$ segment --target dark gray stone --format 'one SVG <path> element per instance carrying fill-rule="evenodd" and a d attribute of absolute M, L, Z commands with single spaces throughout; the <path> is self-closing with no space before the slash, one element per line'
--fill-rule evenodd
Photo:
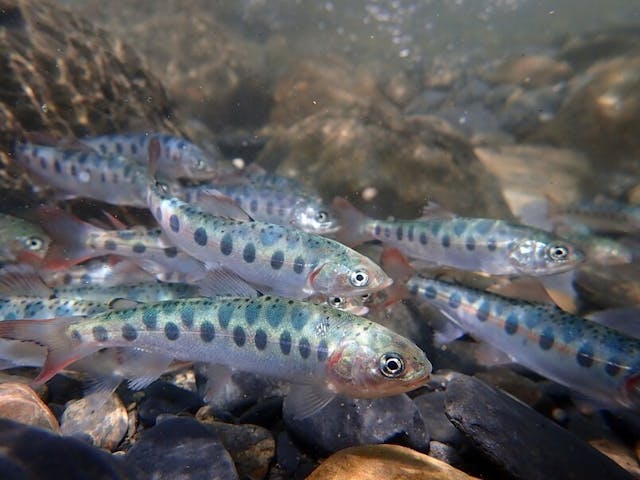
<path fill-rule="evenodd" d="M 276 445 L 276 471 L 282 473 L 282 478 L 305 478 L 317 467 L 317 463 L 313 460 L 305 453 L 301 451 L 286 431 L 283 431 L 277 434 Z"/>
<path fill-rule="evenodd" d="M 140 402 L 138 406 L 138 415 L 141 423 L 146 426 L 154 425 L 157 416 L 164 413 L 175 414 L 188 412 L 195 413 L 199 407 L 203 404 L 202 400 L 194 393 L 163 381 L 157 381 L 144 390 L 145 396 Z"/>
<path fill-rule="evenodd" d="M 125 463 L 120 459 L 76 439 L 61 437 L 46 430 L 31 427 L 8 420 L 0 419 L 0 477 L 4 480 L 15 480 L 36 479 L 41 480 L 54 479 L 77 480 L 132 480 L 148 478 L 133 466 Z"/>
<path fill-rule="evenodd" d="M 514 478 L 527 480 L 556 478 L 569 479 L 628 479 L 634 478 L 611 460 L 574 435 L 518 401 L 472 377 L 458 376 L 447 385 L 445 404 L 446 414 L 456 427 L 462 431 L 483 454 Z"/>
<path fill-rule="evenodd" d="M 217 479 L 224 480 L 235 480 L 239 478 L 232 458 L 214 433 L 210 429 L 191 418 L 173 418 L 162 421 L 152 428 L 143 432 L 139 440 L 129 451 L 126 455 L 126 461 L 145 472 L 147 478 L 152 478 L 156 480 L 209 480 Z"/>
<path fill-rule="evenodd" d="M 342 396 L 338 396 L 322 409 L 311 416 L 301 419 L 294 418 L 292 410 L 285 397 L 283 417 L 289 432 L 307 444 L 325 453 L 332 453 L 347 447 L 368 444 L 391 443 L 400 444 L 419 451 L 427 451 L 430 438 L 427 428 L 418 409 L 409 397 L 404 395 L 375 399 L 354 399 Z"/>
<path fill-rule="evenodd" d="M 435 391 L 426 393 L 414 398 L 413 400 L 421 414 L 424 421 L 428 428 L 432 441 L 434 440 L 449 445 L 458 446 L 465 441 L 464 435 L 452 424 L 445 414 L 445 409 L 444 405 L 445 399 L 445 393 L 442 391 Z"/>

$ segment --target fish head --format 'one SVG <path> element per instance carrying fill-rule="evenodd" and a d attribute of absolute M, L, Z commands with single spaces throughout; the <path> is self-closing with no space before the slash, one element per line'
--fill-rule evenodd
<path fill-rule="evenodd" d="M 184 174 L 188 178 L 196 180 L 206 180 L 215 178 L 218 174 L 219 166 L 214 156 L 207 153 L 196 145 L 184 142 L 179 142 L 177 149 L 177 154 L 175 158 Z"/>
<path fill-rule="evenodd" d="M 334 308 L 348 312 L 360 316 L 368 314 L 369 309 L 365 304 L 367 301 L 370 294 L 364 294 L 366 295 L 353 297 L 331 296 L 326 298 L 326 304 Z"/>
<path fill-rule="evenodd" d="M 584 261 L 585 255 L 581 250 L 569 242 L 562 239 L 548 238 L 542 238 L 540 239 L 529 237 L 514 243 L 509 252 L 509 261 L 518 272 L 523 274 L 536 276 L 562 273 L 571 270 Z"/>
<path fill-rule="evenodd" d="M 432 366 L 423 351 L 409 340 L 377 324 L 368 323 L 360 332 L 346 335 L 333 351 L 327 362 L 327 377 L 329 381 L 329 388 L 337 393 L 343 393 L 356 398 L 373 398 L 396 395 L 412 390 L 425 384 L 429 378 Z"/>
<path fill-rule="evenodd" d="M 329 261 L 322 264 L 311 273 L 308 278 L 310 289 L 314 294 L 351 297 L 381 290 L 391 285 L 393 281 L 377 264 L 363 255 L 357 254 L 355 258 L 348 258 L 341 261 Z"/>
<path fill-rule="evenodd" d="M 326 207 L 320 202 L 310 202 L 302 201 L 297 203 L 293 210 L 293 217 L 291 223 L 297 228 L 309 233 L 313 233 L 322 235 L 336 232 L 340 227 L 337 217 Z"/>

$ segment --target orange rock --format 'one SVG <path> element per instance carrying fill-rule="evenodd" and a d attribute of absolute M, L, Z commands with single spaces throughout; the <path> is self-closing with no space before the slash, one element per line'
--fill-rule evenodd
<path fill-rule="evenodd" d="M 59 434 L 59 425 L 54 415 L 33 390 L 28 386 L 24 384 L 15 382 L 0 384 L 0 417 L 5 418 L 33 426 L 51 430 Z"/>
<path fill-rule="evenodd" d="M 438 479 L 447 480 L 471 480 L 475 478 L 441 461 L 408 448 L 395 445 L 370 445 L 347 448 L 336 453 L 323 462 L 306 480 L 314 480 L 348 479 L 369 480 L 389 479 L 420 480 Z"/>

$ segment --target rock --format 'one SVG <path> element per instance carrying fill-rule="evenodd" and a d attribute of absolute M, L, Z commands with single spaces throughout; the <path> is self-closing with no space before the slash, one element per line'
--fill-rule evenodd
<path fill-rule="evenodd" d="M 634 452 L 629 448 L 620 442 L 608 439 L 595 439 L 589 440 L 589 444 L 618 464 L 618 465 L 626 470 L 636 478 L 640 478 L 640 466 Z"/>
<path fill-rule="evenodd" d="M 587 154 L 591 160 L 591 165 L 596 174 L 607 174 L 613 170 L 624 170 L 630 175 L 638 175 L 640 170 L 635 159 L 640 152 L 640 140 L 634 132 L 640 121 L 640 54 L 636 53 L 604 60 L 596 63 L 581 75 L 574 78 L 570 85 L 570 91 L 562 106 L 553 119 L 543 125 L 529 137 L 532 142 L 543 142 L 577 149 Z"/>
<path fill-rule="evenodd" d="M 145 395 L 140 401 L 138 405 L 138 415 L 140 420 L 146 427 L 154 424 L 157 416 L 164 413 L 171 414 L 175 414 L 187 412 L 195 413 L 203 403 L 199 396 L 185 389 L 180 388 L 170 383 L 161 380 L 153 383 L 143 391 Z"/>
<path fill-rule="evenodd" d="M 574 203 L 581 199 L 584 191 L 594 191 L 597 181 L 594 177 L 585 156 L 567 149 L 561 149 L 545 146 L 521 144 L 495 147 L 480 147 L 475 149 L 475 154 L 490 172 L 497 176 L 502 186 L 502 192 L 512 212 L 517 216 L 528 203 L 546 196 L 563 205 Z M 530 168 L 534 163 L 541 168 Z"/>
<path fill-rule="evenodd" d="M 295 418 L 286 397 L 283 409 L 283 417 L 288 431 L 305 443 L 322 452 L 332 453 L 349 446 L 390 442 L 400 443 L 420 451 L 428 451 L 429 433 L 418 409 L 408 396 L 404 395 L 375 399 L 354 399 L 342 396 L 338 396 L 322 409 L 311 416 L 301 419 Z"/>
<path fill-rule="evenodd" d="M 44 479 L 88 479 L 133 480 L 147 478 L 140 470 L 116 457 L 76 439 L 61 437 L 48 431 L 13 422 L 8 420 L 0 419 L 0 468 L 3 480 Z"/>
<path fill-rule="evenodd" d="M 171 418 L 161 422 L 152 428 L 142 432 L 138 440 L 125 455 L 126 462 L 145 472 L 147 478 L 152 478 L 158 480 L 208 480 L 213 479 L 228 480 L 235 480 L 239 478 L 231 457 L 215 434 L 206 426 L 191 418 Z"/>
<path fill-rule="evenodd" d="M 225 448 L 231 456 L 235 463 L 239 477 L 244 479 L 257 480 L 264 478 L 268 472 L 270 463 L 275 455 L 275 441 L 270 432 L 264 428 L 254 425 L 236 425 L 215 421 L 202 422 L 215 434 L 216 434 Z"/>
<path fill-rule="evenodd" d="M 117 395 L 112 394 L 96 408 L 92 402 L 97 402 L 93 395 L 69 403 L 62 415 L 60 429 L 62 434 L 72 436 L 85 435 L 89 437 L 94 445 L 111 451 L 115 450 L 126 434 L 128 429 L 128 412 Z"/>
<path fill-rule="evenodd" d="M 517 84 L 529 88 L 536 88 L 551 85 L 568 79 L 573 72 L 569 63 L 565 61 L 554 58 L 550 55 L 539 53 L 531 54 L 519 54 L 504 61 L 498 66 L 492 65 L 486 72 L 485 77 L 495 84 Z"/>
<path fill-rule="evenodd" d="M 313 460 L 309 455 L 301 451 L 286 431 L 278 432 L 277 439 L 277 448 L 276 467 L 282 474 L 282 478 L 305 478 L 317 467 L 318 462 Z"/>
<path fill-rule="evenodd" d="M 485 372 L 478 372 L 475 376 L 479 379 L 491 386 L 492 386 L 512 395 L 521 401 L 532 407 L 541 402 L 543 395 L 543 386 L 522 375 L 515 372 L 510 366 L 505 367 L 500 367 L 492 368 Z"/>
<path fill-rule="evenodd" d="M 170 0 L 158 0 L 153 3 L 153 9 L 144 3 L 117 0 L 107 5 L 97 0 L 74 2 L 76 9 L 108 29 L 113 36 L 136 46 L 139 52 L 154 73 L 163 79 L 177 109 L 184 118 L 193 116 L 215 131 L 235 126 L 249 128 L 259 126 L 267 119 L 272 101 L 265 55 L 259 42 L 252 41 L 223 22 L 214 5 L 206 0 L 194 0 L 180 3 Z"/>
<path fill-rule="evenodd" d="M 284 396 L 288 390 L 288 385 L 277 380 L 245 372 L 234 372 L 230 380 L 209 399 L 209 403 L 216 414 L 220 414 L 223 412 L 228 412 L 234 415 L 240 415 L 248 409 L 264 399 Z M 200 395 L 204 398 L 206 390 L 206 382 L 201 382 L 199 386 Z"/>
<path fill-rule="evenodd" d="M 429 456 L 444 462 L 449 465 L 459 467 L 464 465 L 464 461 L 458 450 L 450 445 L 436 441 L 430 441 Z"/>
<path fill-rule="evenodd" d="M 469 480 L 474 478 L 452 467 L 441 461 L 407 448 L 395 445 L 369 445 L 349 448 L 336 453 L 323 462 L 308 478 L 308 480 L 324 480 L 352 478 L 362 480 L 378 480 L 382 478 L 401 478 L 407 480 L 434 480 L 438 479 L 447 480 Z"/>
<path fill-rule="evenodd" d="M 50 410 L 38 396 L 29 386 L 22 383 L 13 382 L 0 384 L 0 417 L 36 427 L 50 430 L 54 432 L 59 432 L 58 422 L 56 418 Z"/>
<path fill-rule="evenodd" d="M 105 32 L 57 3 L 46 0 L 3 0 L 0 33 L 0 50 L 3 54 L 0 88 L 4 93 L 0 102 L 0 122 L 3 126 L 0 136 L 0 162 L 8 169 L 0 186 L 13 191 L 25 185 L 11 176 L 20 172 L 10 167 L 11 160 L 9 154 L 18 138 L 24 139 L 24 132 L 44 132 L 55 137 L 65 137 L 101 134 L 145 128 L 177 134 L 183 133 L 177 124 L 165 92 L 158 79 L 143 68 L 141 58 L 124 42 L 112 40 Z"/>
<path fill-rule="evenodd" d="M 425 423 L 428 428 L 432 442 L 435 440 L 444 444 L 458 446 L 465 441 L 465 437 L 461 433 L 451 422 L 445 414 L 444 409 L 445 393 L 442 391 L 435 391 L 425 393 L 413 398 L 414 403 L 420 412 Z"/>
<path fill-rule="evenodd" d="M 577 479 L 629 479 L 634 478 L 608 458 L 571 433 L 514 399 L 472 377 L 458 376 L 447 385 L 445 405 L 447 416 L 483 454 L 515 478 L 522 479 L 556 478 Z"/>
<path fill-rule="evenodd" d="M 603 308 L 613 308 L 634 307 L 640 304 L 640 269 L 637 261 L 633 263 L 618 265 L 586 265 L 578 270 L 574 282 L 574 287 L 582 300 L 591 305 Z"/>

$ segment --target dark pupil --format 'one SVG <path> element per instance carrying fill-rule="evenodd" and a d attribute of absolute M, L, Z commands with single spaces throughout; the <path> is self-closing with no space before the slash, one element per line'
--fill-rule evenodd
<path fill-rule="evenodd" d="M 557 248 L 555 251 L 555 255 L 559 257 L 565 255 L 565 250 L 562 248 Z"/>
<path fill-rule="evenodd" d="M 363 279 L 364 279 L 362 274 L 357 274 L 356 276 L 356 280 L 359 282 L 363 281 Z"/>
<path fill-rule="evenodd" d="M 339 304 L 341 303 L 341 299 L 338 297 L 334 297 L 333 302 L 335 304 Z"/>
<path fill-rule="evenodd" d="M 387 368 L 392 372 L 394 372 L 398 370 L 399 369 L 399 365 L 396 359 L 391 359 L 387 361 Z"/>

